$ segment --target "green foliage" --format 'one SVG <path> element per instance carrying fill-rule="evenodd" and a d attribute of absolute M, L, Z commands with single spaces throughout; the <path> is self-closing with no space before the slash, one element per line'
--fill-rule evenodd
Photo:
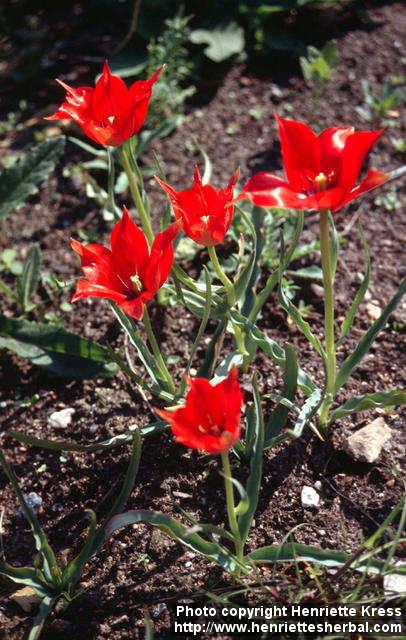
<path fill-rule="evenodd" d="M 24 313 L 34 308 L 35 306 L 30 300 L 35 291 L 40 279 L 41 253 L 40 249 L 38 245 L 33 245 L 28 252 L 27 257 L 24 263 L 21 275 L 17 281 L 17 286 L 18 300 Z"/>
<path fill-rule="evenodd" d="M 387 119 L 389 112 L 399 105 L 401 105 L 406 100 L 405 82 L 404 78 L 390 78 L 384 84 L 379 92 L 373 93 L 372 89 L 369 83 L 366 79 L 361 80 L 361 84 L 364 100 L 364 104 L 355 108 L 357 112 L 365 121 L 372 121 L 376 120 L 386 121 L 387 124 L 392 124 Z"/>
<path fill-rule="evenodd" d="M 26 201 L 29 196 L 37 193 L 39 185 L 45 180 L 54 169 L 56 163 L 62 155 L 65 147 L 65 138 L 62 136 L 46 139 L 35 146 L 12 166 L 4 170 L 0 175 L 0 219 L 4 218 L 13 211 L 21 207 Z"/>
<path fill-rule="evenodd" d="M 151 40 L 148 46 L 148 60 L 146 66 L 146 72 L 149 77 L 158 69 L 165 64 L 165 68 L 154 88 L 146 124 L 146 129 L 155 130 L 164 122 L 176 124 L 183 113 L 185 100 L 195 92 L 195 87 L 190 84 L 190 79 L 193 69 L 193 63 L 190 59 L 186 45 L 190 35 L 189 21 L 191 17 L 184 17 L 180 11 L 176 16 L 165 21 L 165 28 L 159 36 Z"/>
<path fill-rule="evenodd" d="M 338 51 L 336 43 L 334 41 L 330 41 L 320 50 L 313 46 L 307 46 L 307 56 L 301 56 L 299 60 L 303 75 L 305 79 L 316 83 L 319 87 L 323 87 L 331 78 L 332 74 L 332 69 L 337 65 L 338 59 Z"/>
<path fill-rule="evenodd" d="M 14 319 L 0 316 L 0 348 L 5 348 L 28 360 L 32 363 L 54 374 L 69 378 L 85 379 L 96 376 L 111 376 L 117 372 L 117 366 L 113 363 L 110 351 L 97 343 L 68 331 L 60 326 L 29 321 L 22 319 Z"/>
<path fill-rule="evenodd" d="M 234 55 L 241 54 L 244 50 L 245 43 L 244 34 L 244 30 L 234 21 L 216 24 L 210 29 L 201 28 L 193 30 L 190 34 L 190 41 L 195 44 L 201 44 L 206 45 L 204 52 L 207 57 L 213 62 L 220 63 Z"/>

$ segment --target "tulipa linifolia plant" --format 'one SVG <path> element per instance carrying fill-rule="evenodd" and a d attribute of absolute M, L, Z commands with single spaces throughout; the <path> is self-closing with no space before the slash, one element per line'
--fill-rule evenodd
<path fill-rule="evenodd" d="M 130 88 L 110 72 L 107 62 L 95 87 L 72 88 L 62 82 L 67 98 L 49 119 L 74 119 L 90 139 L 102 146 L 108 157 L 107 196 L 112 225 L 108 247 L 104 241 L 84 243 L 73 237 L 71 247 L 80 260 L 83 276 L 77 280 L 72 302 L 77 303 L 86 298 L 105 298 L 124 332 L 127 347 L 124 352 L 100 345 L 59 328 L 25 319 L 0 319 L 0 338 L 10 350 L 21 344 L 36 348 L 38 363 L 53 370 L 63 357 L 70 358 L 70 373 L 77 362 L 78 376 L 124 373 L 136 385 L 158 418 L 137 431 L 136 456 L 140 456 L 140 437 L 169 427 L 179 444 L 219 457 L 227 527 L 198 522 L 192 514 L 183 512 L 184 522 L 162 513 L 139 509 L 120 514 L 129 491 L 125 490 L 99 533 L 98 543 L 125 524 L 148 523 L 216 563 L 236 578 L 251 572 L 257 563 L 300 560 L 378 572 L 395 568 L 375 555 L 384 553 L 386 546 L 377 547 L 378 535 L 354 559 L 344 553 L 326 551 L 285 540 L 283 544 L 247 551 L 247 545 L 260 494 L 264 451 L 311 428 L 322 439 L 327 437 L 329 427 L 340 418 L 369 408 L 399 406 L 406 403 L 406 392 L 396 389 L 364 394 L 337 406 L 336 397 L 405 293 L 405 282 L 341 364 L 337 354 L 351 328 L 370 281 L 370 257 L 361 231 L 367 266 L 359 289 L 339 328 L 335 317 L 334 286 L 340 241 L 335 225 L 335 215 L 353 200 L 385 183 L 391 175 L 372 169 L 359 181 L 362 164 L 383 130 L 355 132 L 353 127 L 331 127 L 316 135 L 306 124 L 277 117 L 286 179 L 264 172 L 251 177 L 239 192 L 240 170 L 234 165 L 219 190 L 210 184 L 210 162 L 206 155 L 203 177 L 198 167 L 192 167 L 181 190 L 169 185 L 158 158 L 155 167 L 156 186 L 167 194 L 167 205 L 162 215 L 153 210 L 144 182 L 145 168 L 140 166 L 136 138 L 145 121 L 155 81 L 165 70 L 159 68 L 149 80 L 135 82 Z M 287 285 L 287 275 L 292 274 L 292 263 L 300 254 L 300 244 L 306 212 L 317 212 L 320 232 L 311 247 L 320 248 L 324 303 L 324 342 L 316 336 Z M 150 304 L 175 304 L 199 317 L 200 324 L 190 343 L 189 356 L 183 371 L 174 372 L 170 364 L 170 353 L 164 353 L 149 313 Z M 258 326 L 271 292 L 277 291 L 279 304 L 312 345 L 322 362 L 325 373 L 316 379 L 302 368 L 292 345 L 279 345 Z M 55 568 L 55 576 L 47 571 L 27 570 L 26 580 L 37 580 L 40 594 L 53 600 L 71 593 L 83 569 Z M 105 449 L 134 441 L 134 432 L 123 433 L 104 442 L 80 444 L 64 441 L 40 440 L 15 430 L 9 434 L 23 442 L 44 448 L 86 452 Z M 193 278 L 174 257 L 179 241 L 186 237 L 209 255 L 200 279 Z M 283 389 L 262 388 L 251 370 L 257 350 L 261 351 L 283 371 Z M 279 254 L 268 263 L 263 259 L 269 210 L 276 210 L 282 220 Z M 115 174 L 119 165 L 124 173 L 134 207 L 124 208 L 116 204 Z M 234 272 L 222 260 L 221 244 L 234 233 Z M 94 517 L 83 557 L 90 558 L 96 551 Z M 49 564 L 35 521 L 31 518 L 31 526 L 40 543 L 39 550 Z M 240 384 L 242 376 L 253 381 L 245 399 Z M 237 479 L 246 466 L 249 470 L 245 485 Z M 6 461 L 2 461 L 7 477 L 17 486 Z M 274 404 L 265 419 L 264 403 L 271 400 Z M 13 578 L 13 570 L 4 565 L 3 572 Z M 138 357 L 136 363 L 129 348 L 131 344 Z M 27 274 L 26 291 L 33 290 Z M 196 358 L 204 343 L 204 356 Z M 209 322 L 212 330 L 205 342 Z M 263 264 L 273 265 L 268 272 Z M 232 344 L 227 353 L 224 344 Z"/>

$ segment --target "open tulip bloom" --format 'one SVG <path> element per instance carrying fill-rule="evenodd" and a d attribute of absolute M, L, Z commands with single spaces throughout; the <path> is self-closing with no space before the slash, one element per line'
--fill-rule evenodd
<path fill-rule="evenodd" d="M 230 179 L 227 187 L 218 191 L 208 184 L 204 185 L 197 165 L 194 172 L 194 185 L 189 189 L 177 191 L 156 176 L 156 180 L 168 195 L 174 211 L 175 217 L 181 221 L 183 231 L 193 240 L 197 243 L 204 246 L 213 246 L 222 242 L 230 226 L 234 214 L 233 195 L 234 186 L 238 182 L 240 171 L 237 169 Z"/>
<path fill-rule="evenodd" d="M 83 86 L 74 89 L 58 79 L 59 84 L 66 90 L 65 100 L 52 116 L 48 116 L 47 120 L 60 120 L 67 119 L 76 121 L 81 127 L 86 135 L 94 141 L 102 145 L 116 146 L 121 145 L 138 132 L 143 125 L 146 117 L 151 97 L 153 86 L 162 71 L 162 67 L 149 79 L 136 81 L 128 88 L 122 79 L 112 74 L 106 61 L 101 75 L 94 87 Z"/>
<path fill-rule="evenodd" d="M 127 314 L 137 320 L 142 320 L 145 302 L 150 301 L 167 279 L 173 263 L 174 255 L 172 242 L 178 231 L 179 224 L 174 223 L 156 236 L 150 251 L 145 235 L 130 217 L 125 206 L 122 217 L 113 228 L 110 241 L 111 249 L 98 244 L 84 245 L 74 239 L 71 244 L 74 251 L 80 256 L 85 279 L 79 279 L 72 302 L 89 297 L 106 298 L 112 300 Z"/>
<path fill-rule="evenodd" d="M 264 207 L 279 207 L 304 210 L 326 210 L 337 211 L 354 199 L 383 183 L 388 177 L 386 173 L 370 169 L 359 185 L 355 186 L 365 159 L 372 146 L 382 134 L 384 130 L 355 132 L 354 127 L 331 127 L 324 130 L 317 136 L 305 123 L 276 117 L 279 128 L 280 141 L 286 180 L 267 172 L 261 172 L 251 177 L 244 187 L 240 198 L 247 198 L 257 205 Z"/>
<path fill-rule="evenodd" d="M 168 422 L 177 441 L 188 447 L 216 454 L 222 453 L 229 450 L 240 437 L 240 421 L 243 396 L 238 380 L 238 373 L 235 367 L 230 370 L 228 377 L 216 385 L 212 385 L 206 378 L 188 378 L 189 391 L 186 397 L 185 406 L 178 408 L 173 411 L 156 409 L 156 413 Z"/>

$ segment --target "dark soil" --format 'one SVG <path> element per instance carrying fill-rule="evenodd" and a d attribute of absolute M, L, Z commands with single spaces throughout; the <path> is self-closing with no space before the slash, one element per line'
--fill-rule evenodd
<path fill-rule="evenodd" d="M 350 123 L 362 129 L 379 126 L 361 121 L 354 107 L 363 103 L 360 80 L 366 78 L 375 90 L 390 76 L 401 74 L 401 43 L 405 28 L 405 9 L 397 2 L 372 10 L 373 26 L 355 28 L 338 39 L 340 62 L 321 99 L 315 100 L 313 89 L 297 78 L 288 76 L 277 86 L 271 76 L 257 77 L 242 66 L 232 66 L 210 102 L 191 108 L 180 130 L 154 146 L 166 169 L 170 185 L 189 185 L 197 155 L 189 143 L 196 137 L 213 162 L 215 184 L 224 185 L 238 164 L 244 179 L 258 170 L 282 168 L 272 111 L 306 121 L 315 128 Z M 401 437 L 402 416 L 396 412 L 385 416 L 394 436 L 376 465 L 355 463 L 344 451 L 344 436 L 378 415 L 374 411 L 337 424 L 331 442 L 322 442 L 311 434 L 267 452 L 259 506 L 248 547 L 280 542 L 295 526 L 296 541 L 355 553 L 361 541 L 378 527 L 400 499 L 403 485 L 398 478 L 404 446 Z M 183 596 L 231 588 L 232 581 L 200 557 L 144 526 L 135 526 L 117 532 L 87 569 L 82 584 L 84 593 L 65 610 L 55 612 L 46 625 L 43 638 L 96 639 L 118 640 L 143 636 L 144 612 L 150 610 L 158 637 L 171 637 L 169 610 L 157 606 L 160 602 L 169 605 Z M 155 419 L 149 407 L 122 374 L 112 379 L 69 382 L 49 376 L 4 351 L 0 355 L 1 434 L 15 428 L 39 437 L 91 442 L 124 432 L 131 424 L 142 425 Z M 130 447 L 117 448 L 110 452 L 65 455 L 24 446 L 5 438 L 1 447 L 14 468 L 25 494 L 35 490 L 43 499 L 40 519 L 59 558 L 71 558 L 80 545 L 87 523 L 84 510 L 91 507 L 102 517 L 109 503 L 109 496 L 125 470 Z M 168 432 L 145 439 L 139 474 L 127 507 L 159 510 L 182 519 L 181 508 L 203 521 L 222 524 L 224 516 L 223 488 L 217 458 L 190 451 L 175 443 Z M 21 259 L 33 241 L 41 244 L 45 271 L 72 280 L 80 271 L 67 241 L 81 229 L 109 231 L 99 220 L 95 201 L 87 199 L 82 187 L 63 177 L 61 165 L 30 204 L 1 223 L 0 249 L 15 246 Z M 372 255 L 371 301 L 382 308 L 396 290 L 405 271 L 405 219 L 400 209 L 388 210 L 374 204 L 374 193 L 337 215 L 337 226 L 345 236 L 337 276 L 337 317 L 342 317 L 356 291 L 364 264 L 355 215 L 361 218 Z M 381 334 L 339 400 L 365 392 L 404 386 L 404 349 L 400 332 L 406 307 L 400 308 Z M 34 556 L 33 540 L 25 522 L 18 516 L 15 495 L 2 476 L 1 502 L 4 514 L 2 539 L 7 561 L 17 565 L 32 564 Z M 197 328 L 197 321 L 181 308 L 160 308 L 151 304 L 153 321 L 165 353 L 178 355 L 182 366 Z M 121 345 L 121 335 L 106 304 L 95 300 L 80 303 L 64 318 L 67 327 L 104 344 Z M 318 377 L 322 366 L 302 335 L 287 324 L 273 297 L 266 306 L 259 326 L 281 344 L 289 340 L 297 348 L 302 366 Z M 276 570 L 260 569 L 257 579 L 269 582 L 270 592 L 261 593 L 267 601 L 292 602 L 297 596 L 316 600 L 320 597 L 309 574 L 304 571 L 302 592 L 293 568 L 282 566 Z M 8 597 L 17 589 L 12 582 L 0 579 L 0 636 L 12 640 L 23 637 L 32 618 Z M 393 116 L 395 123 L 371 153 L 371 166 L 388 171 L 401 164 L 402 158 L 396 153 L 390 139 L 405 137 L 401 114 Z M 280 391 L 281 377 L 274 364 L 259 353 L 255 365 L 263 391 Z M 68 406 L 76 409 L 72 424 L 65 434 L 46 425 L 49 413 Z M 322 302 L 306 284 L 298 296 L 314 308 L 310 319 L 316 333 L 322 334 Z M 349 353 L 370 323 L 365 303 L 353 330 L 342 348 L 340 359 Z M 301 487 L 321 482 L 321 506 L 314 511 L 301 508 Z M 46 112 L 43 88 L 38 91 L 34 126 L 43 126 L 38 119 Z M 317 217 L 308 217 L 303 242 L 317 236 Z M 152 182 L 149 187 L 159 216 L 164 200 Z M 73 163 L 84 155 L 69 144 L 64 162 Z M 1 303 L 2 312 L 11 315 L 16 311 L 5 298 Z M 331 600 L 348 585 L 338 584 L 329 594 Z M 14 148 L 24 145 L 24 134 L 10 141 Z M 258 120 L 248 113 L 252 109 L 264 111 Z M 42 291 L 46 312 L 54 308 Z M 46 100 L 56 97 L 57 89 L 49 89 Z M 11 92 L 4 92 L 12 110 Z M 1 147 L 6 148 L 11 139 L 5 137 Z"/>

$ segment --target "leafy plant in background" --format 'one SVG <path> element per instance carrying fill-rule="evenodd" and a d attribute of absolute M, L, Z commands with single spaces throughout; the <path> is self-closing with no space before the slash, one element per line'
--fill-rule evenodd
<path fill-rule="evenodd" d="M 0 465 L 5 475 L 16 493 L 22 512 L 30 526 L 36 549 L 36 556 L 33 566 L 23 567 L 16 567 L 6 562 L 3 549 L 0 558 L 0 575 L 6 576 L 15 583 L 30 588 L 37 596 L 40 602 L 28 640 L 35 640 L 40 637 L 45 620 L 57 604 L 66 606 L 81 593 L 79 585 L 86 566 L 98 552 L 102 546 L 105 538 L 106 525 L 113 515 L 122 511 L 133 488 L 138 469 L 141 451 L 141 437 L 140 432 L 134 432 L 132 450 L 129 462 L 121 488 L 103 522 L 98 525 L 96 515 L 92 510 L 87 510 L 90 522 L 84 543 L 76 557 L 68 562 L 58 562 L 45 532 L 40 525 L 37 515 L 27 501 L 20 487 L 14 471 L 0 450 Z"/>
<path fill-rule="evenodd" d="M 318 89 L 319 93 L 322 91 L 325 85 L 331 78 L 333 69 L 336 65 L 338 61 L 338 52 L 336 42 L 330 41 L 320 50 L 313 46 L 307 46 L 307 56 L 301 56 L 299 60 L 303 75 L 306 80 L 314 82 Z"/>
<path fill-rule="evenodd" d="M 360 115 L 362 119 L 370 122 L 376 120 L 387 124 L 391 124 L 393 120 L 390 112 L 403 103 L 406 99 L 405 82 L 404 78 L 397 79 L 392 77 L 386 81 L 381 89 L 378 93 L 373 93 L 369 83 L 366 79 L 361 80 L 361 86 L 364 98 L 364 105 L 356 107 L 356 111 Z"/>

